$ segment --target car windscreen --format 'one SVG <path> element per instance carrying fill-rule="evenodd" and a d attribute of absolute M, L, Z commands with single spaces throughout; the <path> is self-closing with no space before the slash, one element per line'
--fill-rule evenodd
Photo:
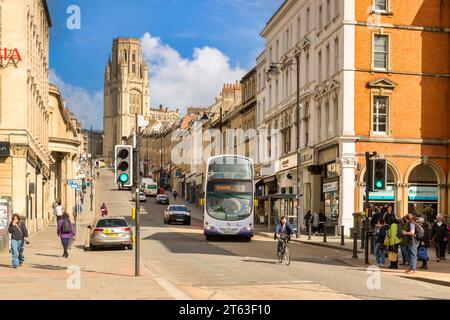
<path fill-rule="evenodd" d="M 171 206 L 169 210 L 170 211 L 182 211 L 186 212 L 189 210 L 186 207 L 182 206 Z"/>
<path fill-rule="evenodd" d="M 99 220 L 97 224 L 97 227 L 102 228 L 106 228 L 123 227 L 127 227 L 127 223 L 125 220 L 121 219 L 101 219 L 103 220 Z"/>

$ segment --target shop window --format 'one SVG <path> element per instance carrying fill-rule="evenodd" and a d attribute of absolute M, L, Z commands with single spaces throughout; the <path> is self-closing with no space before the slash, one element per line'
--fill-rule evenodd
<path fill-rule="evenodd" d="M 424 216 L 429 222 L 433 222 L 439 209 L 438 205 L 439 201 L 439 193 L 438 178 L 434 170 L 428 165 L 422 164 L 415 167 L 410 174 L 408 181 L 409 186 L 408 189 L 408 212 L 413 212 L 420 216 Z"/>

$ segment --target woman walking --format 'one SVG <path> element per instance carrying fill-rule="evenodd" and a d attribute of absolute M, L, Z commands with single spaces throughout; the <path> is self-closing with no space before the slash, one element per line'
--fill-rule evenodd
<path fill-rule="evenodd" d="M 28 232 L 25 224 L 21 222 L 21 218 L 18 214 L 14 214 L 10 223 L 8 230 L 11 235 L 11 248 L 12 264 L 13 268 L 17 268 L 18 266 L 22 266 L 24 259 L 24 246 L 27 241 L 28 243 Z"/>
<path fill-rule="evenodd" d="M 108 215 L 108 210 L 105 203 L 103 203 L 101 207 L 101 216 L 104 217 Z"/>
<path fill-rule="evenodd" d="M 431 240 L 434 242 L 436 250 L 436 254 L 437 262 L 440 262 L 440 259 L 445 260 L 445 252 L 447 244 L 448 239 L 448 228 L 447 224 L 443 221 L 444 219 L 443 215 L 438 213 L 437 217 L 437 221 L 433 224 L 432 231 Z"/>
<path fill-rule="evenodd" d="M 422 267 L 421 265 L 420 269 L 428 269 L 428 265 L 427 263 L 429 259 L 428 254 L 428 248 L 430 247 L 429 234 L 429 229 L 428 224 L 423 216 L 418 219 L 418 225 L 422 227 L 424 230 L 424 235 L 420 240 L 419 238 L 419 243 L 417 256 L 417 260 L 422 262 Z"/>
<path fill-rule="evenodd" d="M 68 258 L 68 247 L 70 243 L 70 242 L 75 235 L 75 232 L 68 213 L 64 213 L 62 218 L 58 223 L 58 227 L 57 231 L 58 237 L 62 238 L 61 239 L 61 242 L 64 250 L 63 257 Z"/>

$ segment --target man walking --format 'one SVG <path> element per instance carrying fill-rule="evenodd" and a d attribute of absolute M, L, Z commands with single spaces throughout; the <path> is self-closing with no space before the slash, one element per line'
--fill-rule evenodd
<path fill-rule="evenodd" d="M 409 269 L 405 272 L 409 274 L 411 273 L 414 274 L 416 270 L 417 264 L 417 253 L 419 244 L 419 240 L 423 235 L 423 229 L 417 224 L 416 219 L 416 213 L 408 213 L 408 231 L 403 231 L 403 236 L 407 236 L 410 256 L 410 264 Z"/>

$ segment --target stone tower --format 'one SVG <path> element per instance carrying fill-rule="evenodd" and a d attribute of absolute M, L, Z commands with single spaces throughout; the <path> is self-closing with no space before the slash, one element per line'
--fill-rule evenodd
<path fill-rule="evenodd" d="M 104 141 L 103 152 L 106 163 L 111 163 L 114 159 L 114 149 L 115 145 L 122 144 L 123 137 L 128 137 L 134 129 L 135 125 L 135 115 L 138 114 L 144 117 L 148 115 L 150 102 L 149 93 L 149 69 L 144 60 L 139 39 L 125 38 L 118 38 L 113 40 L 112 53 L 112 58 L 110 57 L 105 69 L 104 100 Z"/>

